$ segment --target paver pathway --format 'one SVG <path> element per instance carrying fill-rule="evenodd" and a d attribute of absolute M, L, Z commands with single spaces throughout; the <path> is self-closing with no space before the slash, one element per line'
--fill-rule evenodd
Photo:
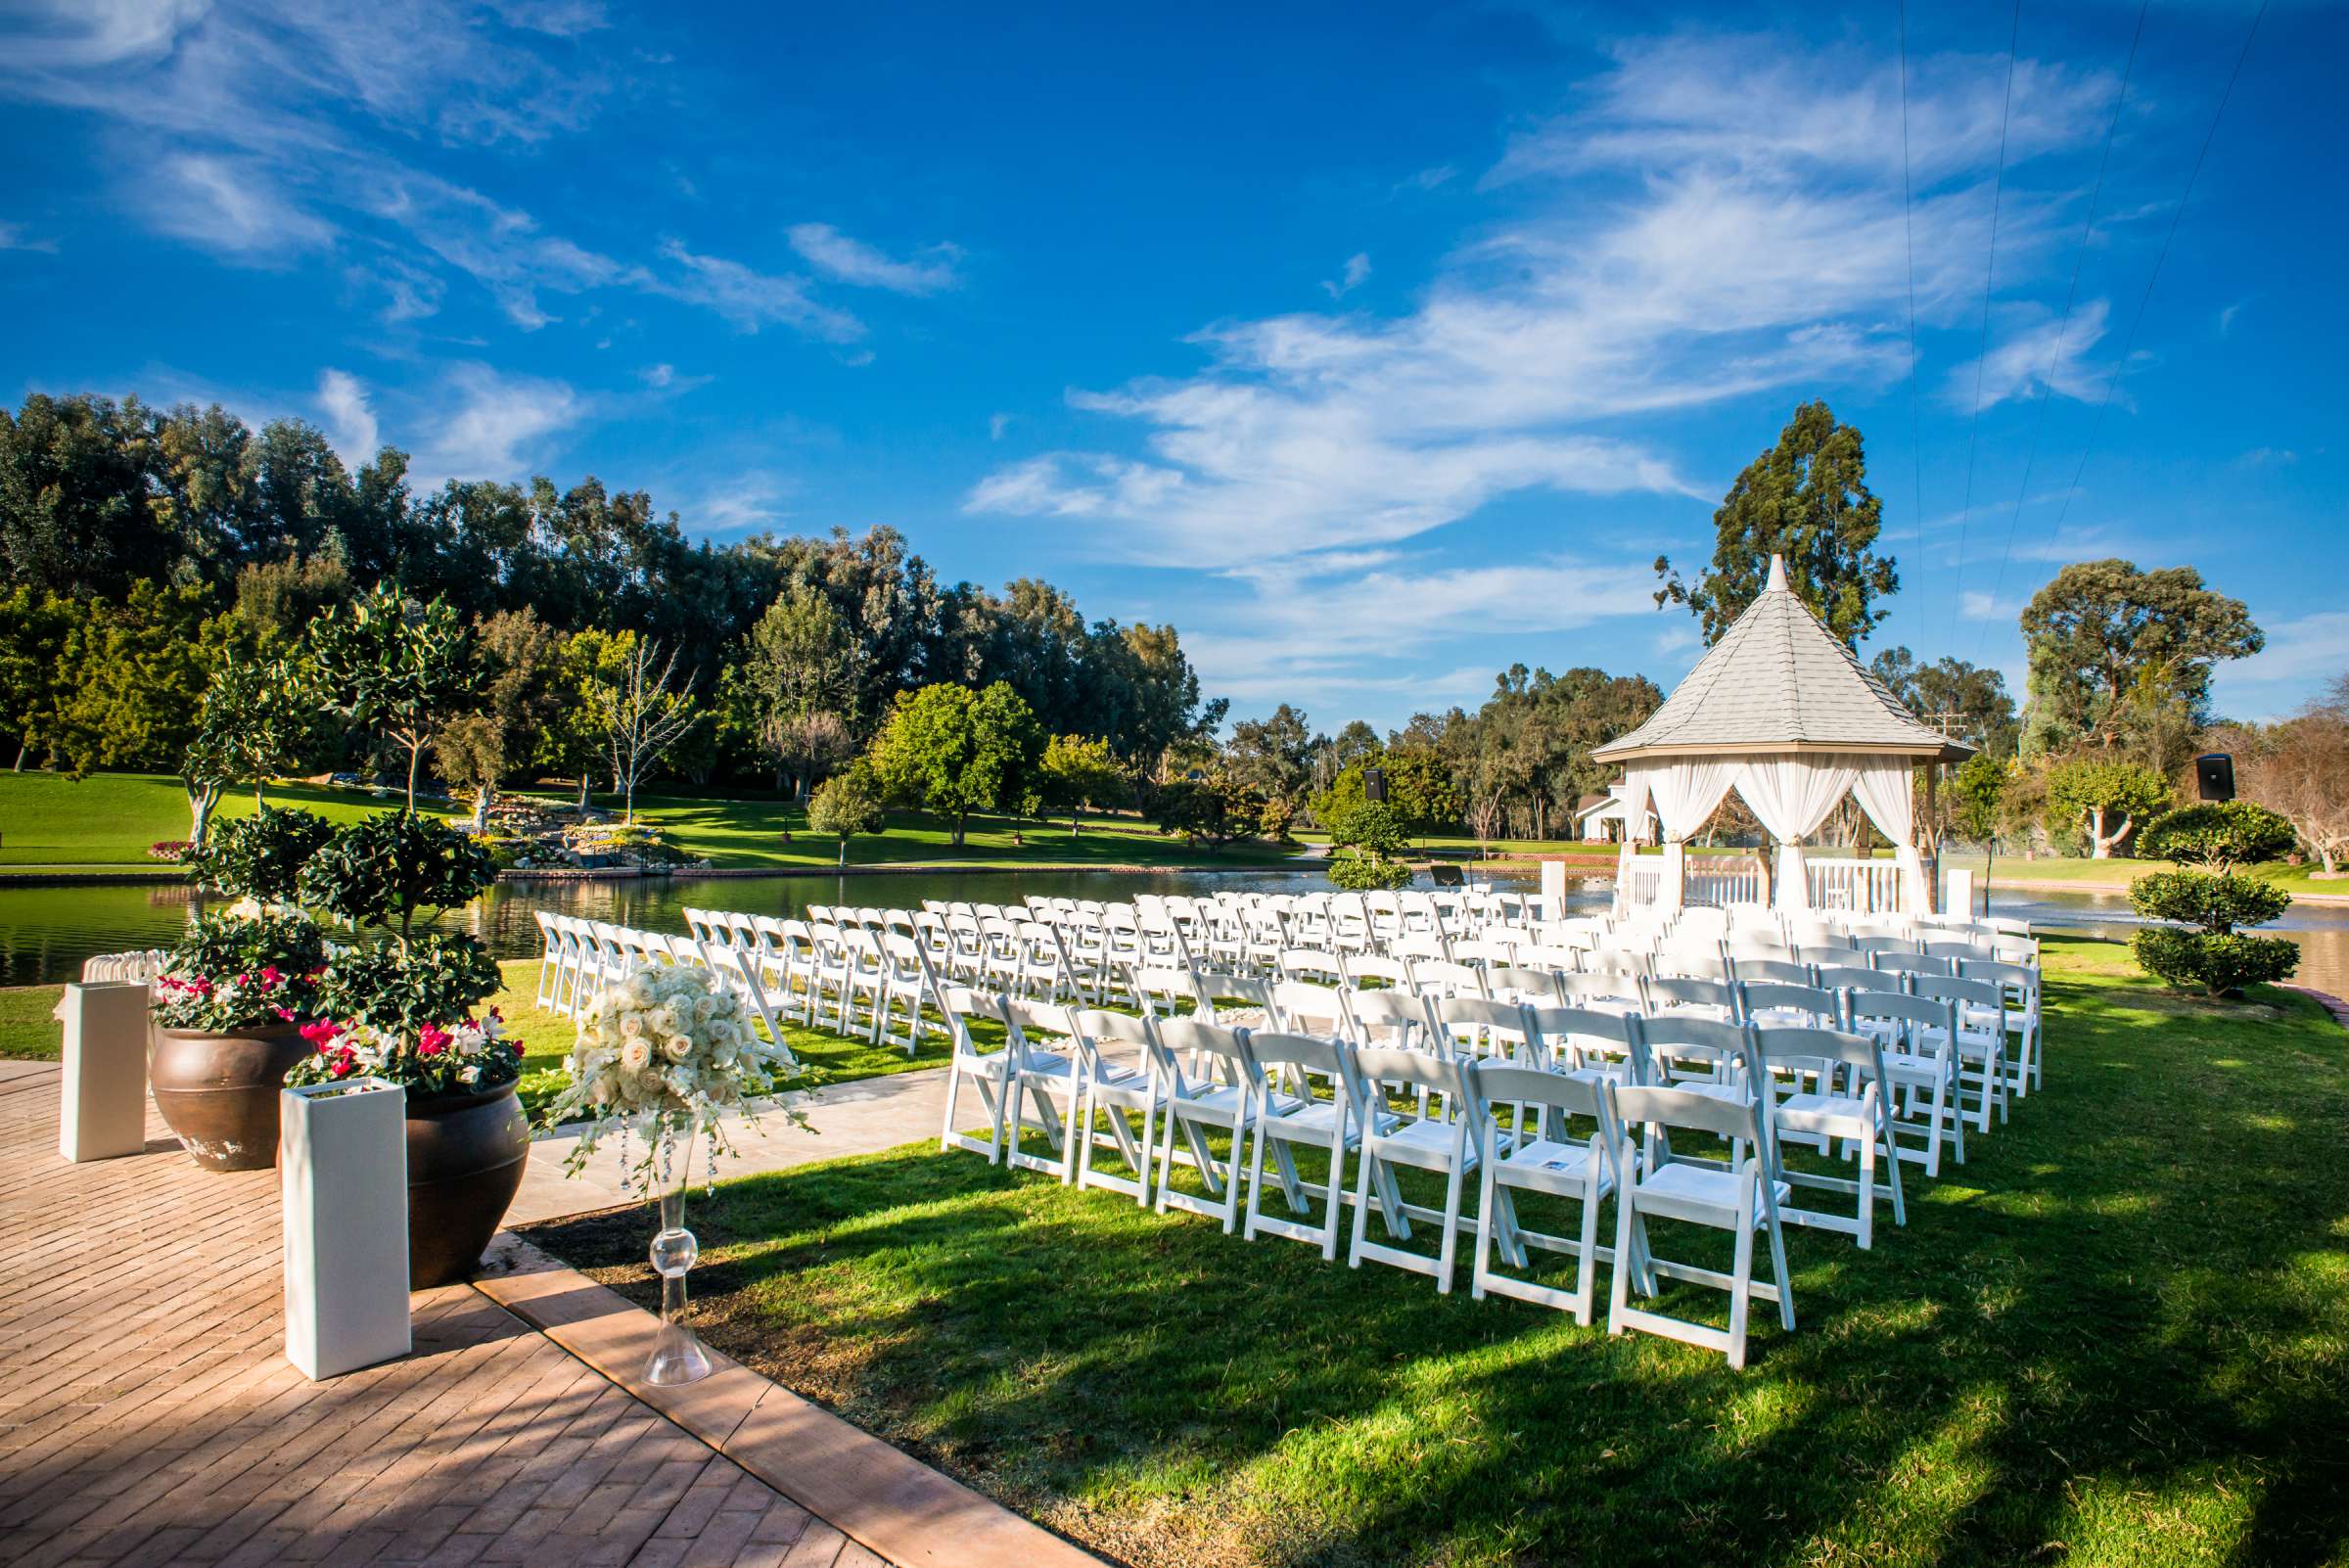
<path fill-rule="evenodd" d="M 415 1355 L 399 1361 L 313 1385 L 283 1360 L 277 1174 L 199 1172 L 151 1117 L 147 1154 L 75 1166 L 56 1155 L 59 1070 L 52 1064 L 0 1062 L 0 1563 L 66 1565 L 517 1562 L 589 1568 L 624 1565 L 872 1565 L 883 1561 L 627 1394 L 469 1285 L 415 1296 Z"/>

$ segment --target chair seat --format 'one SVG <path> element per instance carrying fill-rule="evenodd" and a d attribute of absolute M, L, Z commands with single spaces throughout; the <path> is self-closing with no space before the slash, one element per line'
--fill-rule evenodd
<path fill-rule="evenodd" d="M 1788 1130 L 1818 1132 L 1837 1132 L 1853 1129 L 1864 1133 L 1872 1127 L 1873 1110 L 1867 1102 L 1860 1098 L 1813 1093 L 1797 1093 L 1778 1101 L 1776 1113 L 1778 1125 Z"/>
<path fill-rule="evenodd" d="M 1451 1166 L 1454 1132 L 1450 1125 L 1434 1119 L 1418 1119 L 1397 1128 L 1375 1133 L 1376 1153 L 1380 1158 L 1428 1169 L 1447 1170 Z M 1473 1167 L 1478 1157 L 1472 1140 L 1465 1150 L 1464 1167 Z"/>
<path fill-rule="evenodd" d="M 1500 1178 L 1512 1186 L 1531 1186 L 1557 1192 L 1581 1190 L 1587 1179 L 1592 1156 L 1589 1143 L 1569 1143 L 1538 1139 L 1522 1145 L 1498 1161 L 1497 1169 Z"/>
<path fill-rule="evenodd" d="M 1739 1199 L 1740 1177 L 1734 1173 L 1676 1161 L 1638 1180 L 1636 1190 L 1641 1200 L 1659 1200 L 1667 1208 L 1733 1212 Z M 1782 1204 L 1791 1198 L 1791 1186 L 1780 1179 L 1771 1183 L 1775 1199 Z"/>

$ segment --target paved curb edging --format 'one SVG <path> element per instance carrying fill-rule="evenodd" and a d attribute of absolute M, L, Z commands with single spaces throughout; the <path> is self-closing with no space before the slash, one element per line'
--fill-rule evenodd
<path fill-rule="evenodd" d="M 508 1231 L 499 1233 L 474 1288 L 716 1452 L 861 1545 L 902 1568 L 1101 1568 L 1102 1560 L 712 1349 L 712 1376 L 681 1388 L 654 1388 L 640 1378 L 659 1326 L 656 1317 Z"/>

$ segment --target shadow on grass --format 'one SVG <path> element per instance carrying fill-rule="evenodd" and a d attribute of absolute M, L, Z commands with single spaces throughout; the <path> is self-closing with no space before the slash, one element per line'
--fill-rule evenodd
<path fill-rule="evenodd" d="M 1441 1296 L 1420 1276 L 1325 1264 L 1308 1246 L 1223 1236 L 1214 1224 L 918 1147 L 730 1183 L 689 1215 L 706 1247 L 695 1289 L 712 1342 L 1087 1545 L 1134 1562 L 2312 1563 L 2338 1560 L 2348 1529 L 2349 1171 L 2336 1137 L 2349 1109 L 2349 1058 L 2338 1031 L 2291 1003 L 2248 1039 L 2224 1014 L 2186 1019 L 2130 1006 L 2138 992 L 2101 983 L 2057 985 L 2049 1084 L 1939 1182 L 1913 1181 L 1911 1222 L 1863 1255 L 1841 1236 L 1792 1234 L 1799 1330 L 1758 1327 L 1753 1369 L 1732 1374 L 1717 1357 L 1514 1303 Z M 646 1217 L 632 1211 L 537 1230 L 539 1242 L 647 1300 Z M 1664 1308 L 1719 1320 L 1719 1294 L 1674 1286 Z M 1710 1238 L 1674 1234 L 1673 1254 L 1704 1259 Z"/>

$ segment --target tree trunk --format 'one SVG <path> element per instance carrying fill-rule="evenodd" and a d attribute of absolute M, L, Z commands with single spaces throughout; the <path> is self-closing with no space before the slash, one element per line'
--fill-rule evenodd
<path fill-rule="evenodd" d="M 2091 807 L 2089 828 L 2092 845 L 2092 859 L 2109 859 L 2113 847 L 2129 835 L 2134 819 L 2124 813 L 2116 830 L 2108 835 L 2103 832 L 2107 812 L 2101 807 Z"/>
<path fill-rule="evenodd" d="M 1077 839 L 1080 835 L 1080 827 L 1081 807 L 1072 807 L 1072 840 Z"/>
<path fill-rule="evenodd" d="M 489 783 L 484 782 L 477 785 L 476 804 L 472 831 L 484 834 L 487 830 L 487 815 L 493 801 L 493 788 Z"/>
<path fill-rule="evenodd" d="M 218 786 L 209 784 L 189 784 L 186 791 L 191 816 L 190 844 L 200 849 L 207 838 L 209 820 L 221 793 Z"/>
<path fill-rule="evenodd" d="M 256 809 L 262 809 L 266 807 L 265 795 L 266 778 L 256 775 L 254 783 Z"/>
<path fill-rule="evenodd" d="M 633 826 L 633 798 L 634 778 L 631 776 L 626 779 L 623 790 L 620 779 L 615 779 L 615 788 L 623 794 L 623 826 Z"/>
<path fill-rule="evenodd" d="M 411 743 L 406 787 L 406 812 L 412 816 L 415 812 L 415 784 L 421 750 L 420 744 Z"/>
<path fill-rule="evenodd" d="M 584 767 L 579 777 L 577 804 L 579 810 L 583 813 L 589 805 L 590 785 L 590 775 Z"/>
<path fill-rule="evenodd" d="M 951 836 L 951 847 L 958 849 L 964 848 L 967 828 L 967 809 L 957 811 Z"/>
<path fill-rule="evenodd" d="M 26 754 L 28 750 L 28 740 L 21 738 L 19 747 L 12 769 L 13 772 L 22 772 Z"/>

